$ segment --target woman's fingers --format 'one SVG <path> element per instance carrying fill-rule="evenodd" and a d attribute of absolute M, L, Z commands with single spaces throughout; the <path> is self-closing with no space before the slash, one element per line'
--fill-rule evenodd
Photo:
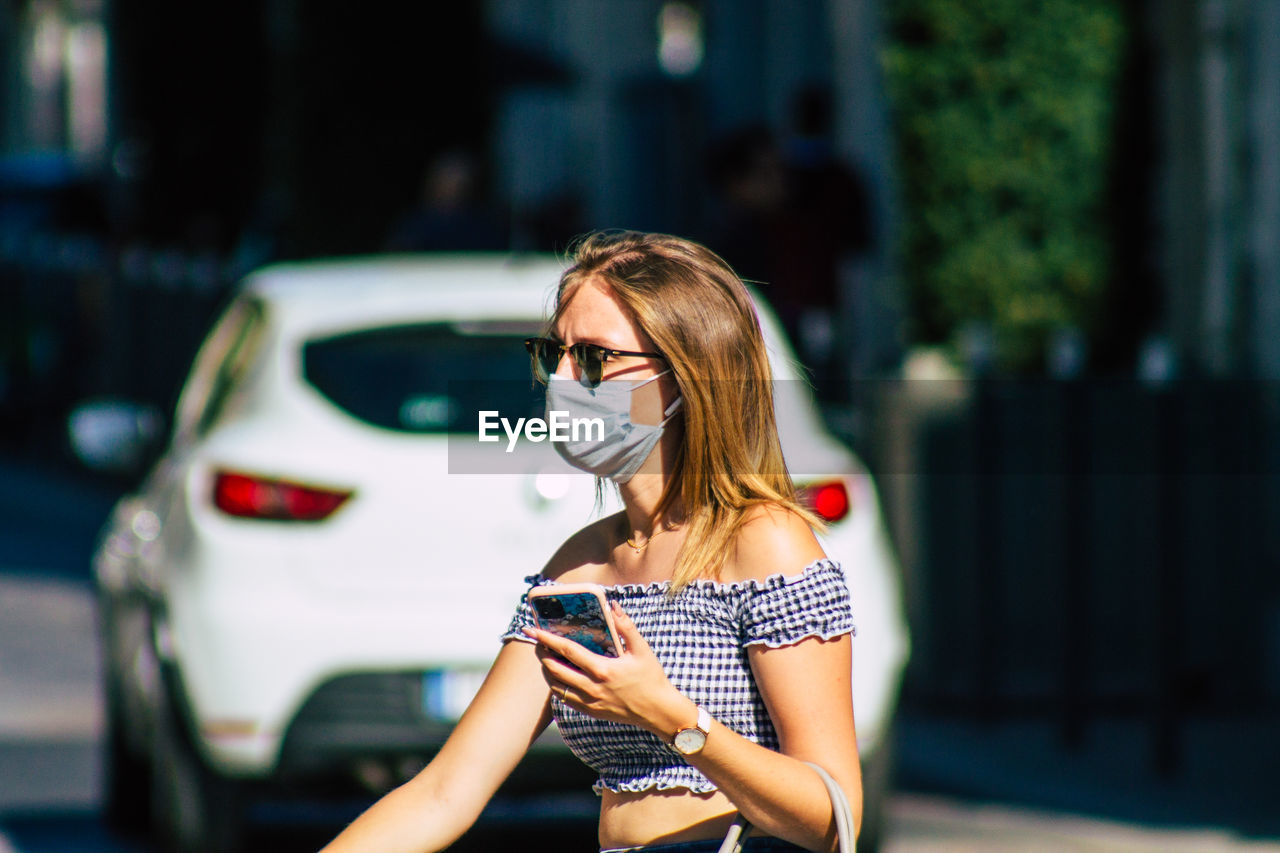
<path fill-rule="evenodd" d="M 615 625 L 627 651 L 634 653 L 642 651 L 649 653 L 649 647 L 643 636 L 618 602 L 614 601 L 610 603 Z"/>
<path fill-rule="evenodd" d="M 639 725 L 645 725 L 639 710 L 647 707 L 653 695 L 670 686 L 659 662 L 635 624 L 617 604 L 612 603 L 611 610 L 617 633 L 627 649 L 620 659 L 599 655 L 570 639 L 531 627 L 523 632 L 538 643 L 537 655 L 542 665 L 544 677 L 552 692 L 564 702 L 594 717 Z"/>
<path fill-rule="evenodd" d="M 568 704 L 583 708 L 592 707 L 597 700 L 597 683 L 588 675 L 570 664 L 550 650 L 540 648 L 538 653 L 543 667 L 543 676 L 552 693 Z"/>
<path fill-rule="evenodd" d="M 587 674 L 553 653 L 547 652 L 542 658 L 543 668 L 548 677 L 558 683 L 568 684 L 575 687 L 584 687 L 592 682 L 592 678 Z"/>
<path fill-rule="evenodd" d="M 540 651 L 544 650 L 550 654 L 542 658 L 544 665 L 557 658 L 574 668 L 598 678 L 597 666 L 599 661 L 608 659 L 594 653 L 575 641 L 535 628 L 526 628 L 525 633 L 539 643 Z"/>

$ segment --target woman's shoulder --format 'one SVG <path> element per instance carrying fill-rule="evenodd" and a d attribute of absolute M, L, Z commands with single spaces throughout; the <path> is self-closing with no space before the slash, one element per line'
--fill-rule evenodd
<path fill-rule="evenodd" d="M 778 503 L 763 503 L 754 505 L 747 509 L 721 573 L 721 580 L 731 583 L 739 583 L 753 580 L 763 582 L 769 577 L 779 575 L 790 576 L 798 574 L 807 566 L 827 556 L 807 520 L 792 509 Z"/>
<path fill-rule="evenodd" d="M 587 525 L 568 537 L 557 550 L 540 572 L 541 578 L 562 582 L 572 582 L 596 580 L 602 569 L 607 565 L 616 542 L 616 534 L 619 528 L 618 514 L 614 514 L 600 519 Z"/>

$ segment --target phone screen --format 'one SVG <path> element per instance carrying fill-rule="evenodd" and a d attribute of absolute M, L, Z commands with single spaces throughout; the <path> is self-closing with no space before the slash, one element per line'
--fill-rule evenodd
<path fill-rule="evenodd" d="M 539 628 L 577 642 L 596 654 L 614 657 L 618 654 L 611 637 L 609 625 L 602 610 L 599 599 L 591 593 L 558 593 L 533 597 L 533 605 Z"/>

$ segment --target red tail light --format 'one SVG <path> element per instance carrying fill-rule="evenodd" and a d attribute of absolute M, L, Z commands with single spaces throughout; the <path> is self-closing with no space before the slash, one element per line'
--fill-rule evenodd
<path fill-rule="evenodd" d="M 844 480 L 833 480 L 824 482 L 806 485 L 798 489 L 798 496 L 801 503 L 811 509 L 826 522 L 837 522 L 846 517 L 850 511 L 851 503 Z"/>
<path fill-rule="evenodd" d="M 317 521 L 325 519 L 338 509 L 351 495 L 351 491 L 339 491 L 243 474 L 227 472 L 217 472 L 212 496 L 216 507 L 229 515 L 245 518 L 286 521 Z"/>

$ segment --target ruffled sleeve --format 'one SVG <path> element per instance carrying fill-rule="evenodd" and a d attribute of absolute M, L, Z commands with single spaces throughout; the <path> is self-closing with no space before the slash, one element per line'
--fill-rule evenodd
<path fill-rule="evenodd" d="M 842 568 L 833 561 L 825 559 L 813 563 L 797 576 L 774 575 L 761 582 L 751 582 L 742 603 L 742 642 L 744 646 L 762 644 L 771 648 L 788 645 L 813 636 L 828 639 L 855 631 L 848 586 Z"/>
<path fill-rule="evenodd" d="M 505 632 L 501 636 L 499 640 L 503 643 L 513 640 L 524 642 L 533 643 L 532 639 L 523 633 L 523 628 L 536 626 L 531 606 L 528 601 L 528 590 L 523 594 L 511 621 Z M 530 589 L 545 582 L 541 575 L 531 575 L 524 579 Z"/>

